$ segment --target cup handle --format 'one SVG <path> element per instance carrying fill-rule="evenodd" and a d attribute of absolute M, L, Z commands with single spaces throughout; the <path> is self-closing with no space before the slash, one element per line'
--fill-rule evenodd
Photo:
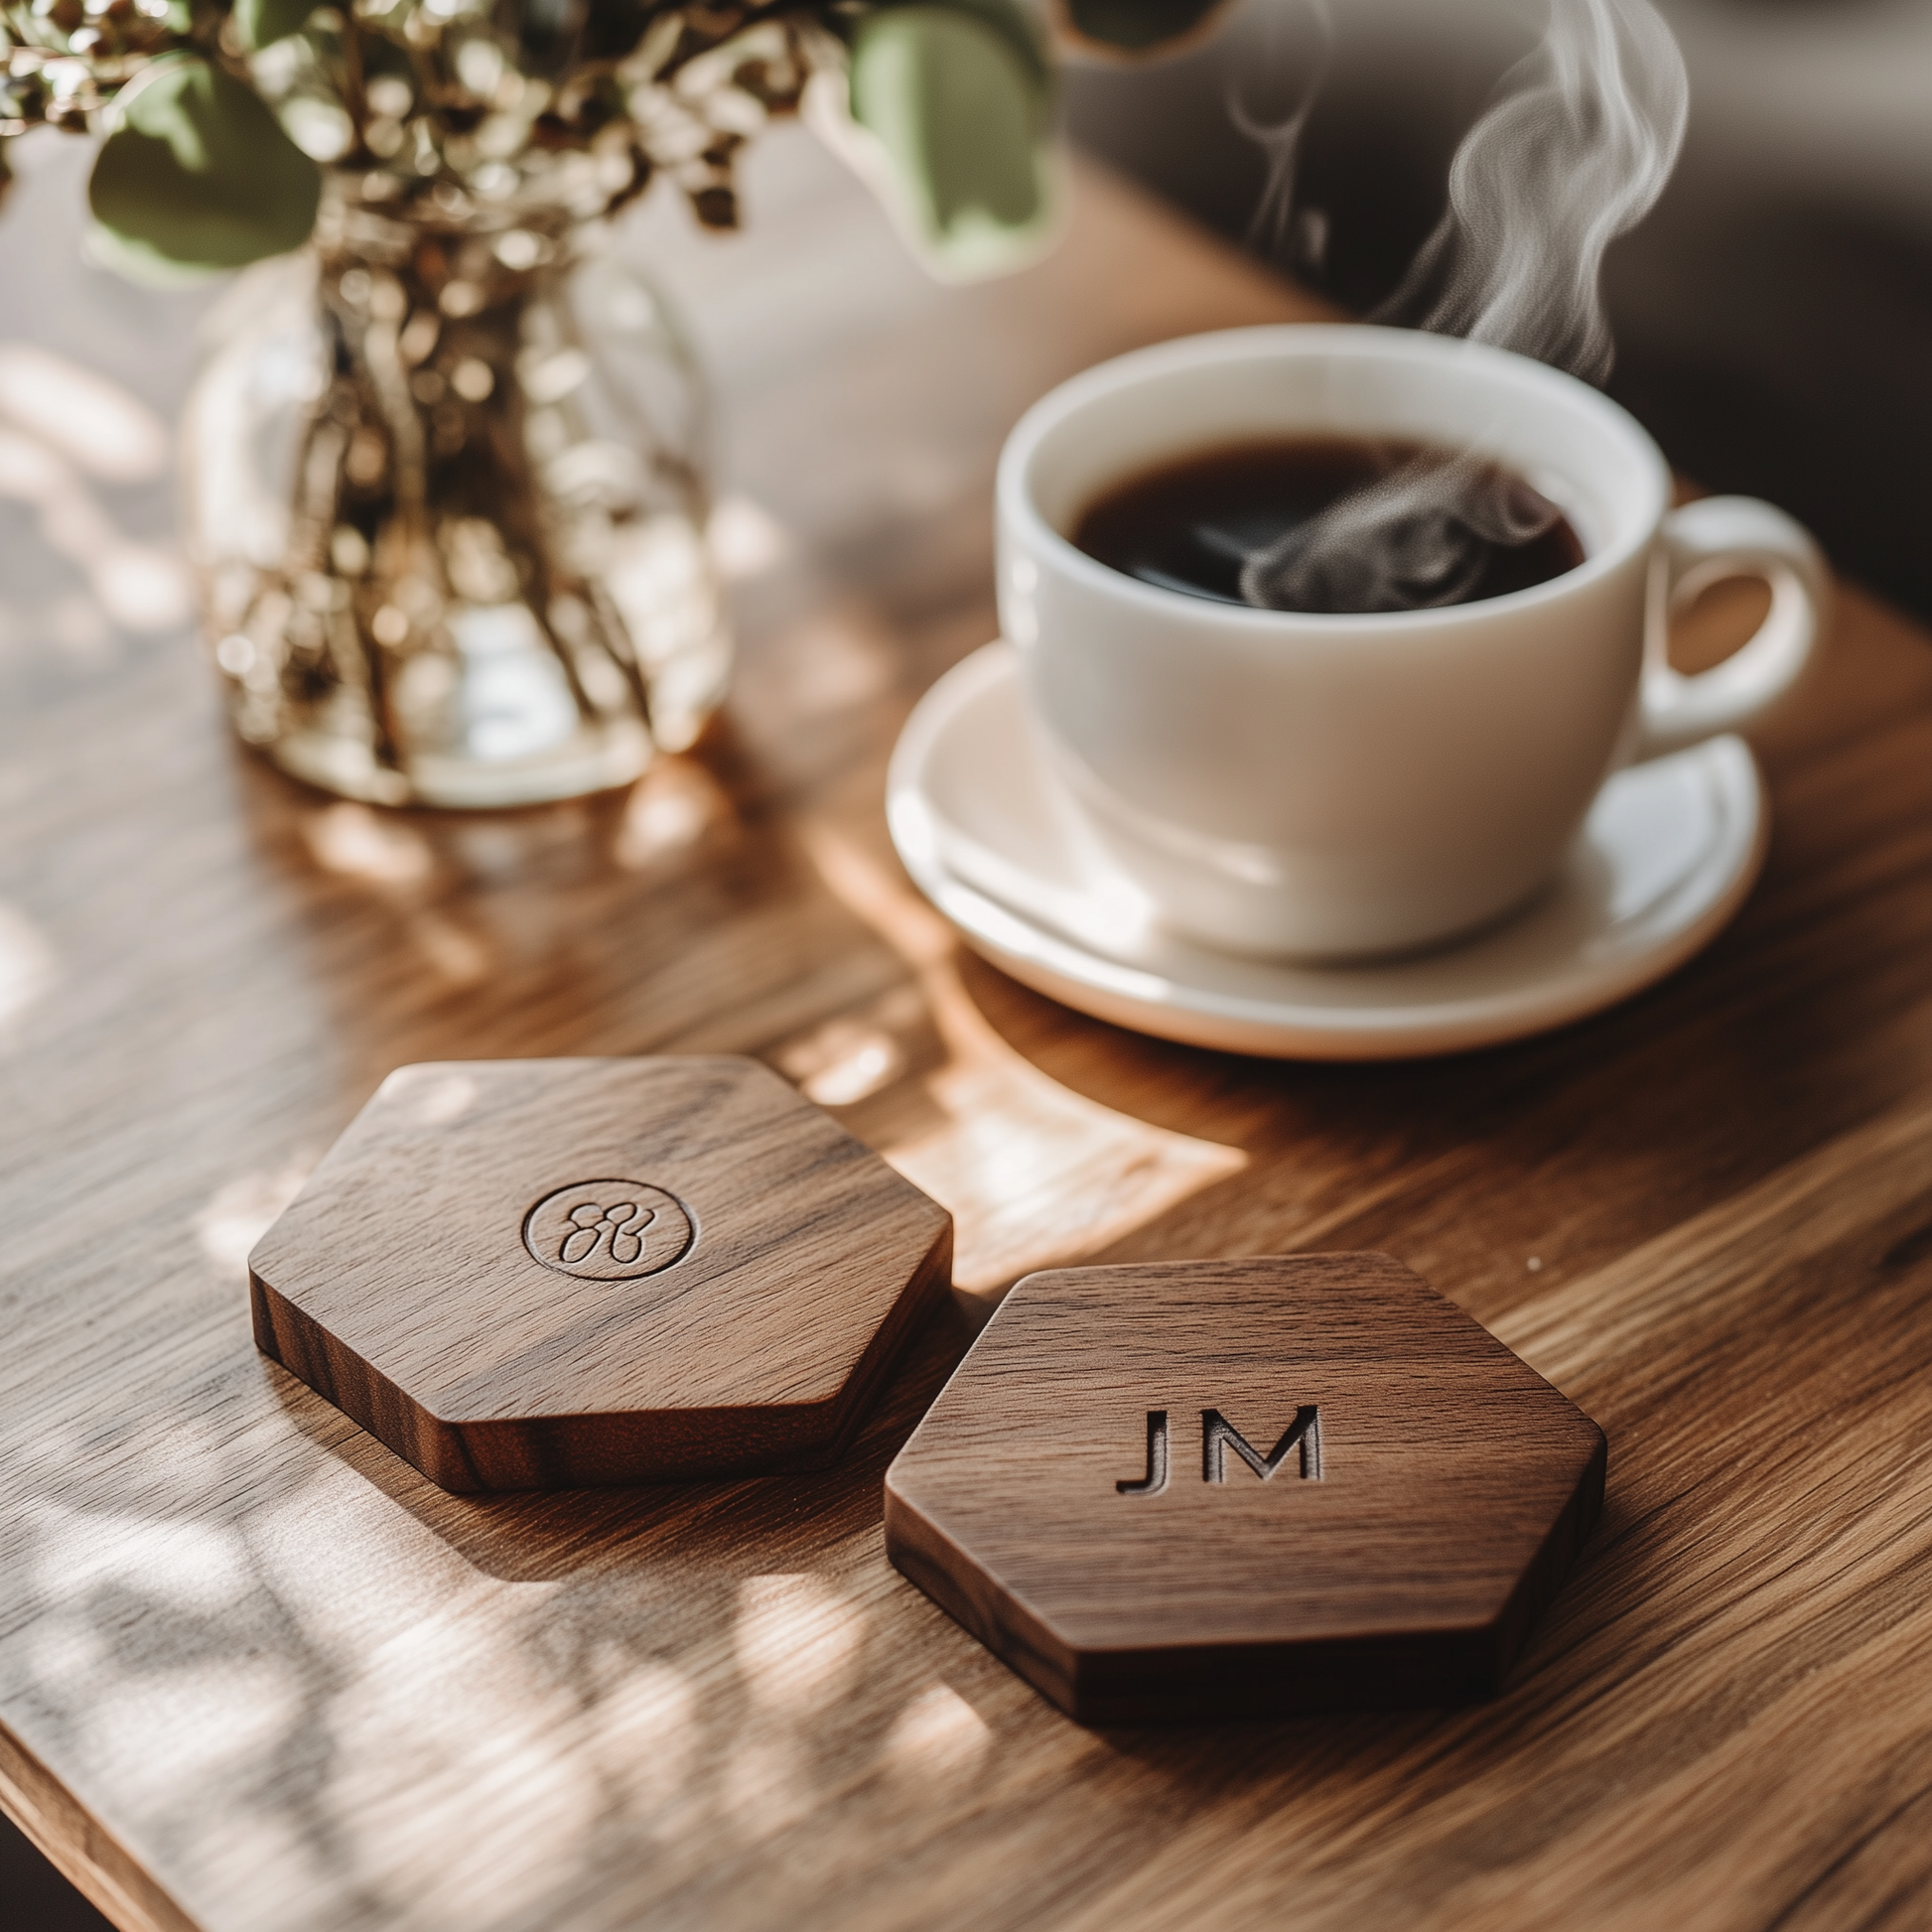
<path fill-rule="evenodd" d="M 1745 727 L 1763 718 L 1793 692 L 1816 656 L 1831 607 L 1831 576 L 1822 553 L 1811 535 L 1792 518 L 1766 501 L 1742 496 L 1720 496 L 1693 501 L 1666 514 L 1653 590 L 1640 703 L 1638 761 L 1666 755 L 1713 736 Z M 1670 667 L 1666 655 L 1668 618 L 1718 581 L 1734 576 L 1761 577 L 1771 589 L 1771 609 L 1755 633 L 1733 654 L 1707 671 L 1687 677 Z"/>

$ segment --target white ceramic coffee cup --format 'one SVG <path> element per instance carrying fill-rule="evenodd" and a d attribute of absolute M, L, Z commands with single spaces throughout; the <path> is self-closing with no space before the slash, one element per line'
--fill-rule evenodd
<path fill-rule="evenodd" d="M 1371 955 L 1421 946 L 1487 923 L 1526 899 L 1555 875 L 1610 770 L 1754 722 L 1790 693 L 1815 654 L 1830 591 L 1818 546 L 1789 516 L 1756 499 L 1725 496 L 1671 509 L 1669 469 L 1653 441 L 1624 410 L 1580 380 L 1508 351 L 1415 332 L 1356 326 L 1247 329 L 1172 342 L 1089 369 L 1035 404 L 1008 439 L 997 478 L 1000 612 L 1053 765 L 1091 830 L 1167 925 L 1226 949 L 1307 958 Z M 1167 459 L 1239 441 L 1302 433 L 1402 438 L 1473 451 L 1521 475 L 1564 510 L 1587 552 L 1580 568 L 1529 589 L 1469 604 L 1388 615 L 1312 616 L 1224 605 L 1143 584 L 1084 555 L 1068 538 L 1082 510 L 1108 485 Z M 1772 608 L 1753 638 L 1714 670 L 1684 678 L 1663 660 L 1664 621 L 1672 605 L 1726 574 L 1766 579 Z"/>

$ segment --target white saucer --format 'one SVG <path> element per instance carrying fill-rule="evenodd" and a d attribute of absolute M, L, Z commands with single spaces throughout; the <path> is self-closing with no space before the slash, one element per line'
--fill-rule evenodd
<path fill-rule="evenodd" d="M 1501 1042 L 1567 1024 L 1634 994 L 1688 960 L 1725 926 L 1749 893 L 1765 854 L 1769 817 L 1753 757 L 1738 739 L 1725 737 L 1615 774 L 1604 787 L 1558 882 L 1514 919 L 1455 946 L 1383 963 L 1320 967 L 1273 963 L 1220 952 L 1150 924 L 1136 890 L 1097 855 L 1042 761 L 1023 703 L 1017 657 L 999 641 L 976 652 L 937 682 L 914 709 L 891 760 L 888 805 L 893 840 L 915 883 L 976 950 L 1024 983 L 1098 1018 L 1183 1042 L 1284 1057 L 1358 1061 L 1446 1053 Z"/>

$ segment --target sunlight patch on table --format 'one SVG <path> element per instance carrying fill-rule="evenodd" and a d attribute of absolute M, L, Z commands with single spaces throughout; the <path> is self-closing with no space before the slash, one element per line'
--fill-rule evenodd
<path fill-rule="evenodd" d="M 955 1220 L 954 1285 L 970 1295 L 994 1299 L 1020 1275 L 1093 1254 L 1247 1166 L 1245 1152 L 1156 1127 L 1102 1105 L 1056 1082 L 1011 1045 L 982 1014 L 958 973 L 956 935 L 943 918 L 848 835 L 822 822 L 803 827 L 804 842 L 829 890 L 894 948 L 913 971 L 947 1058 L 924 1082 L 944 1125 L 877 1145 L 882 1157 L 951 1211 Z"/>
<path fill-rule="evenodd" d="M 219 1187 L 195 1217 L 196 1238 L 203 1253 L 229 1277 L 245 1277 L 247 1257 L 257 1242 L 293 1199 L 315 1166 L 314 1155 L 302 1153 L 273 1169 L 248 1173 Z"/>
<path fill-rule="evenodd" d="M 323 1794 L 332 1832 L 368 1887 L 383 1896 L 398 1919 L 429 1932 L 498 1923 L 554 1892 L 561 1873 L 551 1861 L 528 1858 L 529 1793 L 543 1793 L 543 1833 L 557 1860 L 567 1861 L 609 1812 L 609 1795 L 593 1761 L 577 1747 L 581 1715 L 576 1696 L 534 1655 L 500 1644 L 478 1656 L 473 1605 L 424 1618 L 379 1650 L 363 1673 L 332 1702 L 327 1723 L 345 1781 Z M 463 1860 L 426 1859 L 425 1848 L 461 1843 L 467 1850 Z"/>
<path fill-rule="evenodd" d="M 748 494 L 736 492 L 724 496 L 713 510 L 707 528 L 707 541 L 715 567 L 728 581 L 748 581 L 767 573 L 792 556 L 797 548 L 790 534 L 771 512 Z"/>
<path fill-rule="evenodd" d="M 817 1105 L 828 1107 L 850 1106 L 890 1086 L 904 1071 L 904 1053 L 890 1032 L 847 1016 L 829 1022 L 781 1048 L 775 1056 L 780 1069 Z"/>
<path fill-rule="evenodd" d="M 684 1673 L 666 1663 L 633 1668 L 596 1698 L 586 1716 L 587 1742 L 601 1774 L 621 1793 L 632 1818 L 654 1837 L 667 1838 L 693 1818 L 697 1802 L 692 1787 L 701 1739 L 697 1696 Z"/>
<path fill-rule="evenodd" d="M 274 1658 L 224 1657 L 167 1670 L 124 1674 L 93 1690 L 81 1721 L 82 1748 L 86 1761 L 114 1768 L 117 1794 L 152 1815 L 169 1813 L 193 1791 L 198 1780 L 251 1777 L 299 1725 L 304 1705 L 300 1688 L 287 1664 Z"/>
<path fill-rule="evenodd" d="M 917 1695 L 901 1710 L 887 1736 L 882 1755 L 889 1773 L 925 1782 L 961 1782 L 980 1769 L 991 1745 L 989 1725 L 963 1697 L 945 1685 L 935 1685 Z"/>
<path fill-rule="evenodd" d="M 740 1838 L 753 1842 L 772 1836 L 802 1821 L 813 1811 L 816 1802 L 800 1744 L 790 1738 L 748 1740 L 734 1748 L 726 1761 L 720 1792 L 723 1814 Z"/>
<path fill-rule="evenodd" d="M 821 1579 L 806 1575 L 774 1575 L 750 1578 L 742 1586 L 733 1641 L 739 1668 L 751 1701 L 758 1708 L 796 1717 L 821 1709 L 836 1701 L 849 1686 L 866 1633 L 867 1615 Z"/>
<path fill-rule="evenodd" d="M 35 1004 L 55 983 L 57 962 L 55 951 L 32 920 L 0 900 L 0 1044 L 5 1042 L 11 1024 Z"/>
<path fill-rule="evenodd" d="M 315 860 L 326 871 L 379 886 L 415 885 L 427 879 L 434 870 L 434 858 L 427 841 L 417 832 L 358 803 L 343 801 L 309 815 L 302 828 Z"/>
<path fill-rule="evenodd" d="M 735 822 L 735 812 L 727 792 L 695 759 L 661 756 L 632 787 L 626 799 L 613 849 L 617 863 L 627 870 L 639 870 L 693 848 L 716 831 L 729 829 Z"/>
<path fill-rule="evenodd" d="M 0 344 L 0 414 L 75 465 L 102 480 L 121 483 L 146 482 L 159 476 L 166 468 L 168 441 L 165 425 L 145 404 L 103 375 L 37 345 L 15 342 Z"/>
<path fill-rule="evenodd" d="M 428 964 L 453 988 L 466 988 L 482 984 L 490 974 L 492 958 L 488 945 L 461 925 L 433 910 L 424 910 L 409 918 L 405 929 Z"/>
<path fill-rule="evenodd" d="M 184 622 L 192 610 L 189 583 L 182 561 L 168 549 L 128 538 L 95 495 L 87 477 L 113 483 L 144 483 L 158 475 L 166 466 L 167 434 L 158 417 L 108 379 L 34 345 L 0 342 L 0 494 L 37 510 L 41 539 L 87 578 L 93 598 L 122 630 L 163 631 Z"/>
<path fill-rule="evenodd" d="M 43 1598 L 54 1604 L 70 1603 L 93 1592 L 119 1587 L 128 1597 L 199 1615 L 213 1616 L 236 1605 L 254 1586 L 251 1568 L 239 1534 L 223 1525 L 150 1517 L 97 1514 L 45 1505 L 34 1512 L 44 1532 L 43 1553 L 36 1580 Z"/>

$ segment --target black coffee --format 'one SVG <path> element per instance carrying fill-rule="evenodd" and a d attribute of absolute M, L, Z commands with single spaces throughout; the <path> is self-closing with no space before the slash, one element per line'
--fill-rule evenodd
<path fill-rule="evenodd" d="M 1544 583 L 1583 563 L 1583 544 L 1556 506 L 1520 478 L 1494 464 L 1416 443 L 1310 437 L 1245 443 L 1210 449 L 1160 466 L 1114 485 L 1084 509 L 1071 536 L 1077 546 L 1102 563 L 1151 585 L 1219 602 L 1321 613 L 1388 611 L 1474 602 Z"/>

